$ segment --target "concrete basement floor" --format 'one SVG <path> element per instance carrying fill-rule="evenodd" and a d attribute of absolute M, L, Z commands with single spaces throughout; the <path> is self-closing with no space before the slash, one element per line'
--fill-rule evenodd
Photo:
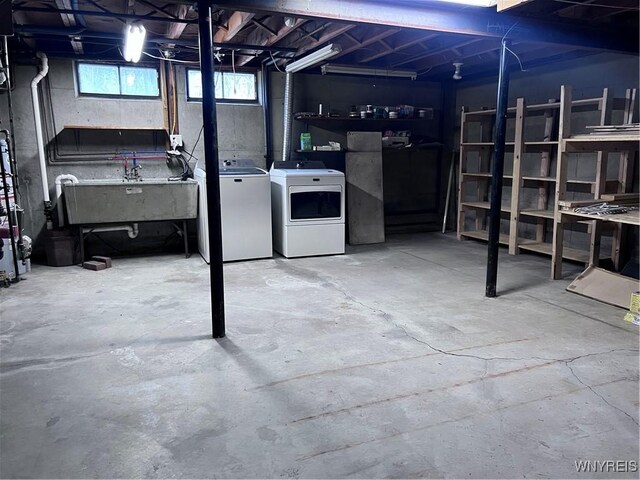
<path fill-rule="evenodd" d="M 208 268 L 199 257 L 166 256 L 116 259 L 112 269 L 97 273 L 76 268 L 35 267 L 26 281 L 1 292 L 0 469 L 1 477 L 235 477 L 305 478 L 310 477 L 635 477 L 638 473 L 577 474 L 575 460 L 638 460 L 638 328 L 623 321 L 624 311 L 564 291 L 579 268 L 566 264 L 567 280 L 549 282 L 549 259 L 525 254 L 511 258 L 501 249 L 499 280 L 500 298 L 484 298 L 486 246 L 437 234 L 391 236 L 385 245 L 348 248 L 347 255 L 286 260 L 281 258 L 225 265 L 228 337 L 217 341 L 210 338 Z"/>

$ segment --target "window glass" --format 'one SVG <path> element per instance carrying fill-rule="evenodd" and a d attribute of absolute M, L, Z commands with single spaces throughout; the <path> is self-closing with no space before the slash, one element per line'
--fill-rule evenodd
<path fill-rule="evenodd" d="M 80 93 L 96 94 L 119 95 L 119 78 L 118 67 L 113 65 L 107 65 L 84 63 L 78 64 L 78 71 L 79 89 Z"/>
<path fill-rule="evenodd" d="M 189 97 L 194 98 L 202 98 L 202 80 L 201 76 L 200 71 L 196 70 L 187 70 L 187 85 Z"/>
<path fill-rule="evenodd" d="M 129 67 L 122 66 L 120 69 L 120 77 L 121 95 L 147 96 L 159 96 L 158 75 L 158 71 L 153 68 Z"/>
<path fill-rule="evenodd" d="M 78 90 L 80 94 L 155 97 L 159 96 L 158 72 L 157 68 L 121 66 L 79 62 L 77 66 Z"/>
<path fill-rule="evenodd" d="M 253 102 L 257 101 L 256 74 L 244 72 L 240 73 L 214 71 L 215 91 L 215 96 L 217 100 L 244 101 L 248 101 Z M 188 99 L 202 99 L 202 80 L 200 70 L 187 69 L 187 93 Z"/>

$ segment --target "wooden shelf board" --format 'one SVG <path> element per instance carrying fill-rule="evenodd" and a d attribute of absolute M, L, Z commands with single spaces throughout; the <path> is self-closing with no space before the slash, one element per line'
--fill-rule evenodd
<path fill-rule="evenodd" d="M 468 150 L 481 149 L 489 148 L 493 148 L 494 144 L 493 142 L 465 142 L 460 144 L 462 145 L 460 146 Z M 514 147 L 515 143 L 513 142 L 506 142 L 505 145 L 507 147 Z"/>
<path fill-rule="evenodd" d="M 533 176 L 523 176 L 522 179 L 526 181 L 548 182 L 555 182 L 555 177 L 551 177 Z"/>
<path fill-rule="evenodd" d="M 466 172 L 461 175 L 471 177 L 485 178 L 489 178 L 488 179 L 492 178 L 492 174 L 490 173 L 486 173 L 482 172 L 478 173 L 468 173 Z M 512 179 L 512 175 L 503 175 L 503 179 Z"/>
<path fill-rule="evenodd" d="M 525 209 L 520 211 L 520 214 L 533 217 L 549 219 L 553 219 L 554 217 L 554 212 L 551 210 L 528 209 Z"/>
<path fill-rule="evenodd" d="M 552 243 L 540 243 L 534 240 L 519 240 L 518 246 L 521 250 L 530 251 L 543 254 L 550 256 L 552 255 Z M 588 263 L 589 252 L 572 248 L 564 247 L 563 250 L 563 258 L 583 263 Z"/>
<path fill-rule="evenodd" d="M 480 230 L 475 231 L 467 231 L 461 232 L 461 236 L 481 240 L 488 241 L 488 231 Z M 499 243 L 505 245 L 509 245 L 509 235 L 505 234 L 500 234 Z"/>
<path fill-rule="evenodd" d="M 565 139 L 562 143 L 566 152 L 583 152 L 606 151 L 633 151 L 638 150 L 638 146 L 640 142 L 640 134 L 634 134 L 589 135 L 579 135 Z"/>
<path fill-rule="evenodd" d="M 484 209 L 489 210 L 490 208 L 490 203 L 488 202 L 462 202 L 461 206 L 466 207 L 480 209 Z M 505 205 L 501 205 L 501 211 L 504 212 L 510 212 L 510 207 Z"/>

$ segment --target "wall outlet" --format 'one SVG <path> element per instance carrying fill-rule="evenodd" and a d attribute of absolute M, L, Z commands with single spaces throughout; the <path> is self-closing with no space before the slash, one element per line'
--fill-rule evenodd
<path fill-rule="evenodd" d="M 170 143 L 173 150 L 177 147 L 181 147 L 183 146 L 183 142 L 182 135 L 170 135 Z"/>

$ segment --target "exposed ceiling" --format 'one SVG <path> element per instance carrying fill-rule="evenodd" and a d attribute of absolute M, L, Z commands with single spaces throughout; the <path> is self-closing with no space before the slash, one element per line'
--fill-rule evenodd
<path fill-rule="evenodd" d="M 503 13 L 496 13 L 495 8 L 481 8 L 439 3 L 435 1 L 357 2 L 353 0 L 325 0 L 303 10 L 299 8 L 301 0 L 246 0 L 235 2 L 218 1 L 213 11 L 215 45 L 220 48 L 217 58 L 224 66 L 257 67 L 264 61 L 281 64 L 330 43 L 339 43 L 343 50 L 330 63 L 389 69 L 406 69 L 418 72 L 418 79 L 439 80 L 452 77 L 452 62 L 464 62 L 463 72 L 467 75 L 496 72 L 501 37 L 506 33 L 513 42 L 511 47 L 525 68 L 533 65 L 597 53 L 604 48 L 637 52 L 638 24 L 638 0 L 543 0 L 525 1 Z M 121 59 L 123 28 L 127 22 L 138 21 L 145 25 L 149 37 L 144 51 L 148 58 L 172 58 L 183 61 L 198 61 L 198 14 L 194 2 L 180 1 L 176 2 L 140 0 L 19 0 L 13 2 L 15 36 L 12 44 L 15 51 L 27 52 L 39 49 L 54 57 L 71 55 L 106 60 Z M 357 3 L 361 10 L 352 8 Z"/>

